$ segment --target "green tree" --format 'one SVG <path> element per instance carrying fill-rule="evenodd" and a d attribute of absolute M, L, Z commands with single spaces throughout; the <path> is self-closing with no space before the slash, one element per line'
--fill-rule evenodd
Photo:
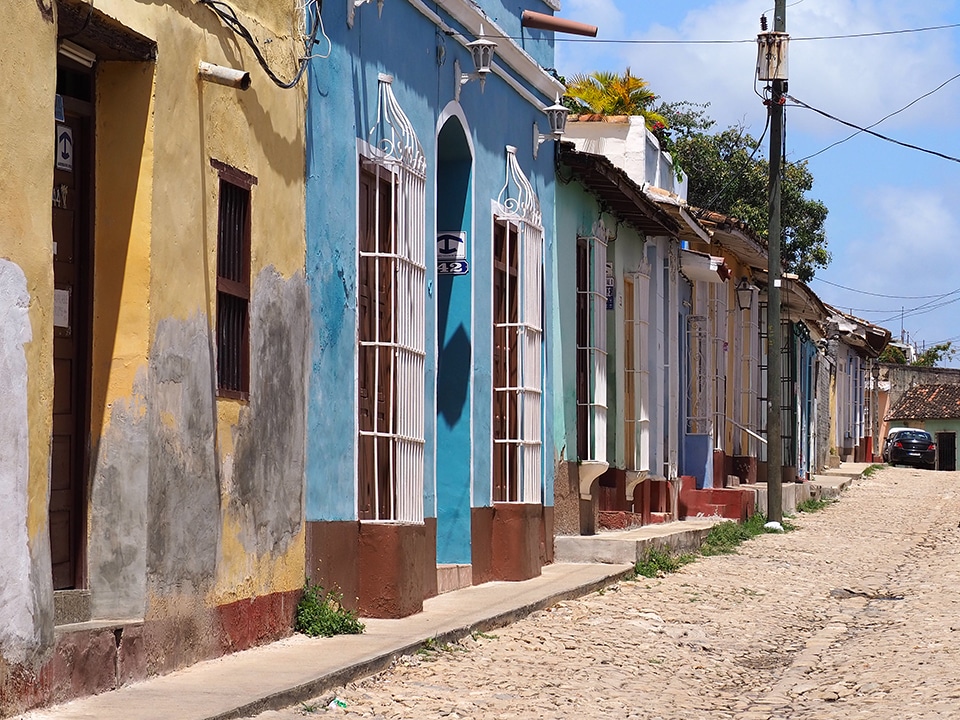
<path fill-rule="evenodd" d="M 888 344 L 884 349 L 878 358 L 879 362 L 884 363 L 902 365 L 907 365 L 907 358 L 902 348 L 896 345 Z"/>
<path fill-rule="evenodd" d="M 667 142 L 674 156 L 689 177 L 688 202 L 694 206 L 715 211 L 741 220 L 761 238 L 766 239 L 769 214 L 768 201 L 768 163 L 758 147 L 759 143 L 741 127 L 733 126 L 713 135 L 703 131 L 707 118 L 701 113 L 692 116 L 686 126 L 665 127 Z M 831 260 L 824 226 L 828 210 L 822 202 L 806 196 L 813 186 L 813 177 L 805 163 L 786 164 L 781 192 L 781 225 L 783 229 L 782 260 L 785 270 L 796 274 L 805 282 L 812 279 L 816 269 L 826 267 Z M 666 116 L 671 117 L 668 106 Z"/>
<path fill-rule="evenodd" d="M 931 346 L 918 355 L 912 364 L 913 366 L 922 367 L 937 367 L 940 362 L 952 359 L 956 353 L 952 348 L 952 342 L 946 342 Z"/>
<path fill-rule="evenodd" d="M 647 81 L 632 75 L 629 66 L 623 74 L 606 71 L 597 71 L 588 75 L 582 74 L 574 75 L 567 86 L 566 96 L 573 99 L 572 109 L 578 112 L 587 112 L 607 116 L 617 115 L 640 116 L 644 117 L 647 127 L 653 129 L 666 124 L 665 118 L 653 109 L 653 105 L 658 98 L 651 90 Z"/>

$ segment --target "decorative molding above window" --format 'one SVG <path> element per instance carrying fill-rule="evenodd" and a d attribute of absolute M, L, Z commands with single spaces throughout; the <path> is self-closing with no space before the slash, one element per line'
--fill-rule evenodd
<path fill-rule="evenodd" d="M 352 28 L 354 24 L 356 9 L 373 1 L 374 0 L 347 0 L 347 24 L 349 28 Z M 378 8 L 378 17 L 382 17 L 382 11 L 384 3 L 384 0 L 376 0 Z"/>
<path fill-rule="evenodd" d="M 542 227 L 542 218 L 539 200 L 531 184 L 521 169 L 516 157 L 517 148 L 509 145 L 506 148 L 506 179 L 496 201 L 502 210 L 500 214 L 507 216 L 514 216 L 538 227 Z"/>
<path fill-rule="evenodd" d="M 377 118 L 376 123 L 369 133 L 371 145 L 379 155 L 378 160 L 386 164 L 397 163 L 422 178 L 426 176 L 426 159 L 421 145 L 411 122 L 400 106 L 392 90 L 393 76 L 381 73 L 378 77 L 379 86 L 378 93 Z"/>

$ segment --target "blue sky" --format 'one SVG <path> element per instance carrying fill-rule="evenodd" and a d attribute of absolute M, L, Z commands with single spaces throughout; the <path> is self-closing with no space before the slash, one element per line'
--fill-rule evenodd
<path fill-rule="evenodd" d="M 833 263 L 810 283 L 823 301 L 890 329 L 895 339 L 903 332 L 919 345 L 951 340 L 960 348 L 960 165 L 862 134 L 809 160 L 815 184 L 810 196 L 820 199 L 830 209 L 826 228 Z M 789 93 L 801 101 L 860 127 L 869 125 L 924 95 L 960 73 L 960 28 L 862 38 L 804 40 L 800 38 L 892 31 L 960 23 L 960 4 L 950 0 L 788 0 L 786 27 L 791 36 Z M 668 44 L 573 42 L 557 42 L 556 70 L 564 76 L 597 70 L 623 71 L 628 66 L 665 100 L 707 102 L 718 129 L 742 123 L 755 138 L 763 132 L 767 112 L 754 91 L 755 44 Z M 649 0 L 564 0 L 560 16 L 600 26 L 597 40 L 670 41 L 751 40 L 758 34 L 760 14 L 767 13 L 772 29 L 774 0 L 736 0 L 653 2 Z M 898 140 L 960 158 L 960 82 L 960 78 L 872 129 Z M 801 107 L 786 108 L 787 159 L 798 160 L 852 134 L 853 130 Z"/>

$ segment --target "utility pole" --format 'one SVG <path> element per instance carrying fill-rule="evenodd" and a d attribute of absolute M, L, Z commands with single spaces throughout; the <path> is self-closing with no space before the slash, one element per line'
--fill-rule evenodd
<path fill-rule="evenodd" d="M 770 117 L 769 183 L 768 266 L 767 349 L 767 486 L 768 498 L 767 513 L 768 521 L 782 522 L 782 482 L 783 452 L 781 422 L 781 361 L 782 343 L 781 320 L 781 291 L 782 281 L 781 258 L 781 197 L 784 97 L 786 90 L 786 40 L 780 45 L 777 33 L 786 33 L 786 0 L 776 0 L 775 7 L 773 42 L 776 46 L 776 66 L 769 75 L 772 83 L 768 105 Z M 772 43 L 768 41 L 768 58 Z"/>

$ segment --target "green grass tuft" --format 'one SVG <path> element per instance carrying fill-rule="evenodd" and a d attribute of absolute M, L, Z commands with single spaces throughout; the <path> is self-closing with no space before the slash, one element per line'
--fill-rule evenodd
<path fill-rule="evenodd" d="M 801 502 L 797 506 L 797 512 L 812 513 L 821 510 L 830 505 L 835 503 L 837 501 L 830 499 L 819 499 L 811 498 Z"/>
<path fill-rule="evenodd" d="M 636 574 L 647 578 L 656 578 L 675 571 L 694 560 L 694 555 L 684 555 L 674 556 L 663 550 L 653 548 L 648 550 L 644 558 L 637 562 L 634 569 Z"/>
<path fill-rule="evenodd" d="M 357 618 L 355 614 L 342 606 L 342 594 L 331 591 L 324 592 L 320 585 L 311 585 L 308 580 L 304 586 L 303 596 L 297 606 L 295 618 L 295 630 L 303 634 L 314 637 L 328 637 L 345 634 L 361 634 L 365 627 Z"/>

